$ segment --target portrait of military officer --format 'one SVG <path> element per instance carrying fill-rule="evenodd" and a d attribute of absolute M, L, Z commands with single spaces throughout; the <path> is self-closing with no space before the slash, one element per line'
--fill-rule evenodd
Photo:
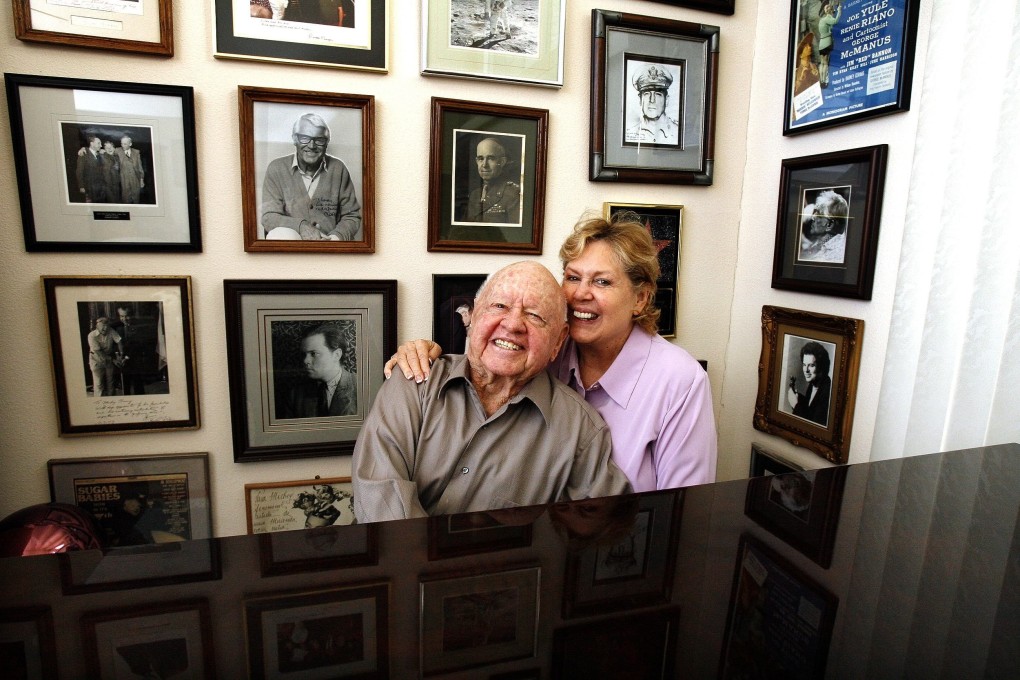
<path fill-rule="evenodd" d="M 469 193 L 465 187 L 461 187 L 461 193 L 468 193 L 467 201 L 459 218 L 460 222 L 482 223 L 521 224 L 521 187 L 519 174 L 515 177 L 510 171 L 511 167 L 518 167 L 508 148 L 509 140 L 505 135 L 484 136 L 475 146 L 473 160 L 477 172 L 475 176 L 468 181 Z"/>
<path fill-rule="evenodd" d="M 625 143 L 645 143 L 679 145 L 679 101 L 671 101 L 669 91 L 675 79 L 674 73 L 679 74 L 679 68 L 661 64 L 645 64 L 641 62 L 630 63 L 630 81 L 637 99 L 628 97 L 626 104 L 627 119 L 629 123 L 625 133 Z"/>

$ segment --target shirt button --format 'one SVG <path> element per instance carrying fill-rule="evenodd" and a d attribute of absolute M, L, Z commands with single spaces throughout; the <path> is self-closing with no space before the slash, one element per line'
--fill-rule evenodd
<path fill-rule="evenodd" d="M 469 468 L 467 467 L 462 467 L 461 470 L 461 474 L 466 474 L 469 472 Z"/>

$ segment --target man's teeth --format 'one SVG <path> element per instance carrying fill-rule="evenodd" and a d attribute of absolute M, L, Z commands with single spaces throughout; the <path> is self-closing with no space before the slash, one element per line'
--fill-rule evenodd
<path fill-rule="evenodd" d="M 496 345 L 504 349 L 513 350 L 519 350 L 524 349 L 520 346 L 501 339 L 498 339 L 494 341 Z"/>
<path fill-rule="evenodd" d="M 589 320 L 593 319 L 597 317 L 597 315 L 589 312 L 573 311 L 573 317 L 585 320 Z"/>

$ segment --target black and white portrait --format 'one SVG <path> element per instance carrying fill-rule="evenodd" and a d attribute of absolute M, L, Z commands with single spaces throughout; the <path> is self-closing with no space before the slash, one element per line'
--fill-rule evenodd
<path fill-rule="evenodd" d="M 165 332 L 163 318 L 163 303 L 156 301 L 89 301 L 77 303 L 79 331 L 83 340 L 82 348 L 87 395 L 95 397 L 134 396 L 166 394 L 170 392 Z"/>
<path fill-rule="evenodd" d="M 59 123 L 65 166 L 66 195 L 68 203 L 82 203 L 116 205 L 132 204 L 157 205 L 157 196 L 153 154 L 153 132 L 151 127 L 110 123 L 63 122 Z"/>
<path fill-rule="evenodd" d="M 455 129 L 453 133 L 454 148 L 453 153 L 453 224 L 470 225 L 498 224 L 502 226 L 522 226 L 522 195 L 525 139 L 524 135 L 495 133 L 478 130 Z M 494 230 L 494 236 L 500 233 Z"/>
<path fill-rule="evenodd" d="M 538 57 L 539 47 L 541 0 L 450 0 L 449 33 L 449 47 L 474 48 Z"/>
<path fill-rule="evenodd" d="M 796 259 L 801 262 L 844 264 L 846 260 L 846 247 L 849 224 L 849 208 L 851 185 L 804 190 L 802 199 L 800 217 L 800 239 Z"/>
<path fill-rule="evenodd" d="M 293 320 L 270 321 L 272 352 L 272 379 L 276 419 L 318 418 L 354 415 L 358 413 L 358 401 L 356 353 L 356 323 L 352 320 Z"/>
<path fill-rule="evenodd" d="M 781 385 L 781 395 L 778 406 L 780 411 L 805 419 L 823 427 L 828 427 L 832 386 L 832 365 L 836 349 L 836 344 L 794 335 L 788 333 L 783 340 L 783 367 Z"/>
<path fill-rule="evenodd" d="M 675 147 L 681 147 L 682 98 L 684 70 L 683 63 L 663 60 L 653 61 L 637 56 L 625 55 L 624 72 L 624 145 L 654 144 Z"/>

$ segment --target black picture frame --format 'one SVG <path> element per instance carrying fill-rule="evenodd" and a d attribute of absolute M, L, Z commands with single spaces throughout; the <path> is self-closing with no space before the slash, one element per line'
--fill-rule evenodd
<path fill-rule="evenodd" d="M 433 340 L 442 347 L 445 353 L 454 354 L 466 353 L 467 329 L 470 322 L 470 314 L 473 309 L 475 295 L 488 275 L 484 274 L 432 274 L 433 298 Z M 464 317 L 465 312 L 469 317 Z"/>
<path fill-rule="evenodd" d="M 920 0 L 840 0 L 832 16 L 821 20 L 826 2 L 791 2 L 783 134 L 792 135 L 856 122 L 875 117 L 909 110 Z M 831 33 L 832 42 L 826 55 L 824 32 Z"/>
<path fill-rule="evenodd" d="M 226 322 L 231 421 L 235 463 L 350 454 L 383 379 L 382 364 L 396 350 L 397 280 L 262 280 L 224 280 L 224 297 Z M 336 327 L 345 349 L 339 361 L 350 377 L 344 394 L 348 404 L 321 416 L 307 414 L 318 411 L 317 394 L 309 396 L 313 381 L 307 379 L 299 362 L 302 336 L 323 326 Z"/>
<path fill-rule="evenodd" d="M 537 255 L 542 253 L 548 138 L 549 110 L 432 97 L 430 170 L 429 175 L 429 223 L 427 248 L 429 252 L 465 252 Z M 492 139 L 503 151 L 499 173 L 494 178 L 496 198 L 487 197 L 475 158 L 480 144 Z"/>
<path fill-rule="evenodd" d="M 11 127 L 13 158 L 17 178 L 26 252 L 202 252 L 200 220 L 193 88 L 184 86 L 77 79 L 5 73 L 5 83 Z"/>
<path fill-rule="evenodd" d="M 803 470 L 804 468 L 772 452 L 768 451 L 758 444 L 752 444 L 749 471 L 749 477 L 761 477 L 798 471 Z"/>
<path fill-rule="evenodd" d="M 589 177 L 591 181 L 683 184 L 706 186 L 713 183 L 715 120 L 720 30 L 718 26 L 592 9 L 591 117 L 589 151 Z M 646 78 L 660 83 L 660 89 L 666 93 L 652 129 L 643 130 L 640 118 L 629 119 L 628 115 L 645 115 L 639 89 Z"/>
<path fill-rule="evenodd" d="M 676 660 L 677 637 L 679 628 L 680 608 L 672 607 L 557 628 L 553 633 L 552 677 L 565 679 L 630 677 L 651 680 L 673 680 Z"/>
<path fill-rule="evenodd" d="M 772 280 L 772 288 L 867 300 L 872 298 L 888 150 L 885 144 L 782 160 Z"/>

